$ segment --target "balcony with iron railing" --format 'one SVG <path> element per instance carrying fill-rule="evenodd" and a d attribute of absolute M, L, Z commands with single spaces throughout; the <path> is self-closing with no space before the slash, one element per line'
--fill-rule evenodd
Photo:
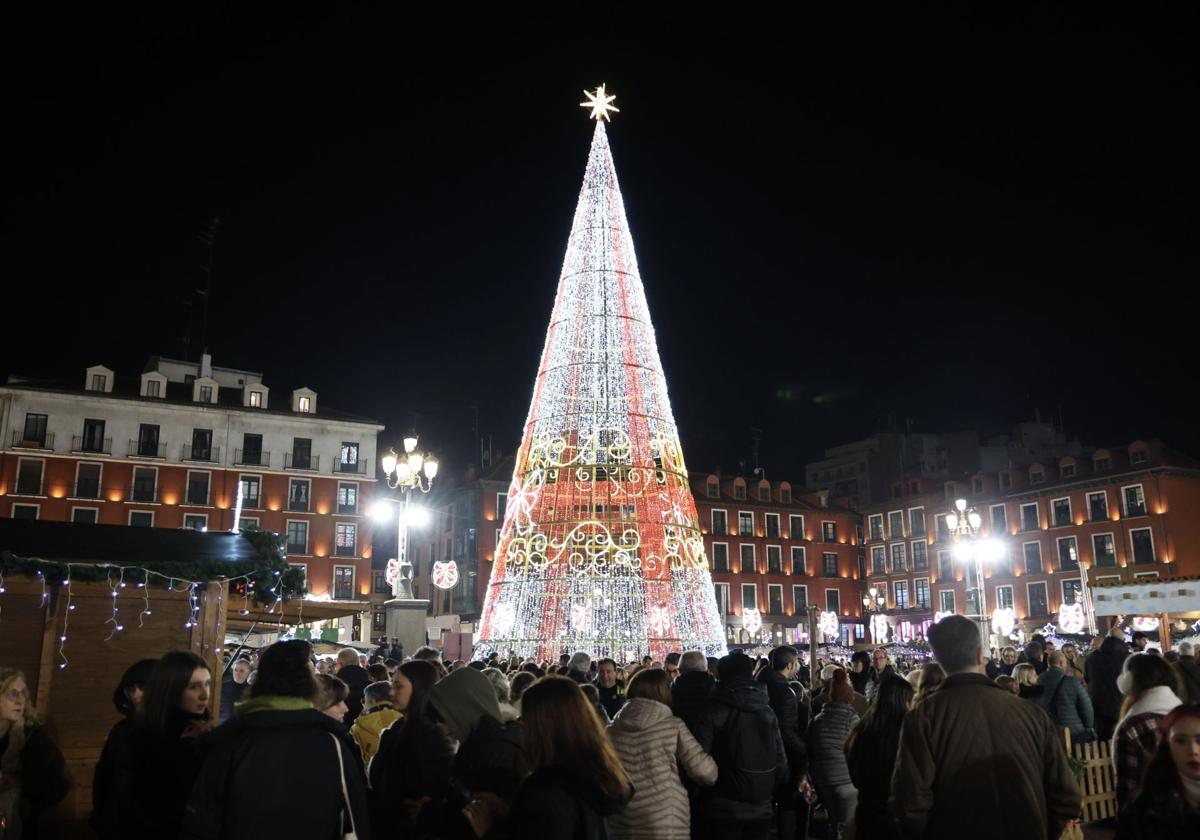
<path fill-rule="evenodd" d="M 126 457 L 160 460 L 165 460 L 166 444 L 155 440 L 129 439 Z"/>
<path fill-rule="evenodd" d="M 367 475 L 366 464 L 363 460 L 356 463 L 344 463 L 339 460 L 333 465 L 333 473 L 337 475 L 350 475 L 363 476 Z"/>
<path fill-rule="evenodd" d="M 72 454 L 96 454 L 111 455 L 112 449 L 112 438 L 108 437 L 100 439 L 88 436 L 74 436 L 72 440 L 72 445 L 71 450 Z"/>
<path fill-rule="evenodd" d="M 268 468 L 270 464 L 271 453 L 267 451 L 255 450 L 235 449 L 235 453 L 234 466 L 254 466 Z"/>
<path fill-rule="evenodd" d="M 24 449 L 46 451 L 54 451 L 54 432 L 45 432 L 38 436 L 29 436 L 22 430 L 13 430 L 11 447 L 15 449 Z"/>
<path fill-rule="evenodd" d="M 190 444 L 184 444 L 181 449 L 181 460 L 185 461 L 205 463 L 218 463 L 220 460 L 220 446 L 201 447 Z"/>
<path fill-rule="evenodd" d="M 320 471 L 320 456 L 303 453 L 285 452 L 284 467 L 285 470 L 311 471 Z"/>
<path fill-rule="evenodd" d="M 129 502 L 142 503 L 161 503 L 161 490 L 156 486 L 151 486 L 147 484 L 142 485 L 135 485 L 127 490 L 125 496 L 125 500 Z"/>

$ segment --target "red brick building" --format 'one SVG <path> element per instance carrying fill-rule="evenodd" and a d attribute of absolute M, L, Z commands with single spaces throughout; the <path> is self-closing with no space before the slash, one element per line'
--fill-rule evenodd
<path fill-rule="evenodd" d="M 383 427 L 374 421 L 319 405 L 317 392 L 307 388 L 272 396 L 260 373 L 213 367 L 207 355 L 201 363 L 189 363 L 154 357 L 140 376 L 120 377 L 102 365 L 90 367 L 80 382 L 38 382 L 12 377 L 0 390 L 0 517 L 201 530 L 235 530 L 250 524 L 285 535 L 289 562 L 305 567 L 310 593 L 336 600 L 366 600 L 371 582 L 371 521 L 366 515 L 375 491 L 376 437 Z"/>
<path fill-rule="evenodd" d="M 805 608 L 811 603 L 840 615 L 842 643 L 851 644 L 864 640 L 860 583 L 861 519 L 856 512 L 824 495 L 793 491 L 792 484 L 709 474 L 693 478 L 692 487 L 715 586 L 718 608 L 724 618 L 729 645 L 771 645 L 807 639 Z M 763 622 L 762 632 L 752 635 L 743 628 L 742 617 L 744 608 L 758 608 Z"/>
<path fill-rule="evenodd" d="M 960 497 L 982 517 L 980 536 L 1002 542 L 1002 559 L 985 567 L 986 613 L 990 616 L 997 607 L 1013 608 L 1018 626 L 1029 632 L 1057 620 L 1061 604 L 1085 603 L 1090 585 L 1115 580 L 1127 581 L 1200 575 L 1200 464 L 1156 442 L 1135 441 L 1131 444 L 994 473 L 980 473 L 937 485 L 926 479 L 895 483 L 890 501 L 873 504 L 863 511 L 866 557 L 866 584 L 886 593 L 886 613 L 893 636 L 920 632 L 937 611 L 977 614 L 973 568 L 955 560 L 944 518 Z"/>

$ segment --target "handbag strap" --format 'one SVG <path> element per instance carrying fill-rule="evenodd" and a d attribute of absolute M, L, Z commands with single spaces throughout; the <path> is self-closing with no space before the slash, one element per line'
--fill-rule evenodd
<path fill-rule="evenodd" d="M 335 747 L 337 752 L 338 766 L 341 784 L 342 797 L 346 812 L 349 816 L 352 834 L 357 835 L 355 826 L 353 813 L 348 794 L 344 771 L 342 748 L 339 738 L 334 733 L 329 733 L 335 743 Z"/>

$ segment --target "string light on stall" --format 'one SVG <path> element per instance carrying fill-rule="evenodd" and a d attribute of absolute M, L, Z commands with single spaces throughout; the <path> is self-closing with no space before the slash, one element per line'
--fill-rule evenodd
<path fill-rule="evenodd" d="M 118 596 L 120 588 L 124 587 L 124 568 L 120 567 L 118 579 L 114 582 L 109 575 L 107 579 L 110 587 L 112 601 L 111 606 L 112 612 L 110 618 L 105 622 L 112 625 L 112 629 L 105 641 L 111 640 L 116 634 L 124 629 L 123 625 L 119 621 L 119 615 Z"/>
<path fill-rule="evenodd" d="M 63 585 L 67 587 L 67 604 L 64 613 L 63 629 L 59 639 L 58 653 L 62 661 L 58 666 L 60 670 L 65 669 L 70 662 L 64 652 L 65 645 L 68 637 L 68 631 L 70 612 L 76 608 L 73 602 L 73 593 L 71 585 L 71 568 L 72 564 L 66 563 L 66 577 L 63 581 Z"/>
<path fill-rule="evenodd" d="M 144 575 L 144 580 L 138 583 L 137 587 L 143 591 L 144 603 L 143 610 L 139 612 L 138 623 L 139 628 L 144 627 L 144 617 L 151 615 L 149 596 L 149 572 L 143 569 Z"/>

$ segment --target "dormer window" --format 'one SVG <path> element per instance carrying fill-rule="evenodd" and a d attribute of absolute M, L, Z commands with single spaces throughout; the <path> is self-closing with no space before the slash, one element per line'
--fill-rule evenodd
<path fill-rule="evenodd" d="M 1138 464 L 1146 462 L 1147 458 L 1147 452 L 1143 449 L 1136 449 L 1131 452 L 1131 463 Z"/>
<path fill-rule="evenodd" d="M 780 494 L 780 501 L 784 503 L 791 503 L 792 500 L 791 495 L 791 489 L 786 487 L 781 489 Z"/>
<path fill-rule="evenodd" d="M 1070 478 L 1074 477 L 1076 473 L 1076 469 L 1074 463 L 1070 463 L 1064 464 L 1060 467 L 1060 474 L 1062 478 Z"/>
<path fill-rule="evenodd" d="M 262 407 L 262 392 L 257 390 L 251 390 L 249 393 L 249 407 L 260 408 Z"/>
<path fill-rule="evenodd" d="M 734 486 L 734 498 L 738 500 L 742 500 L 746 499 L 746 488 L 744 482 L 738 480 Z"/>
<path fill-rule="evenodd" d="M 146 391 L 145 396 L 155 398 L 161 397 L 161 383 L 155 379 L 151 379 L 146 381 Z"/>
<path fill-rule="evenodd" d="M 758 492 L 758 497 L 760 502 L 769 502 L 771 499 L 769 486 L 764 485 L 760 485 Z"/>
<path fill-rule="evenodd" d="M 1030 474 L 1030 478 L 1031 484 L 1040 484 L 1045 482 L 1045 475 L 1044 470 L 1040 467 L 1031 469 Z"/>
<path fill-rule="evenodd" d="M 1094 471 L 1099 472 L 1111 470 L 1112 466 L 1111 458 L 1107 456 L 1096 457 L 1094 461 Z"/>
<path fill-rule="evenodd" d="M 205 385 L 201 385 L 198 390 L 199 394 L 199 402 L 210 403 L 212 402 L 213 390 L 211 386 Z"/>
<path fill-rule="evenodd" d="M 984 483 L 983 478 L 977 476 L 972 479 L 972 492 L 977 495 L 983 493 L 984 489 Z"/>
<path fill-rule="evenodd" d="M 107 390 L 107 376 L 102 374 L 92 374 L 90 390 L 103 392 Z"/>
<path fill-rule="evenodd" d="M 297 410 L 301 413 L 311 413 L 311 398 L 304 396 L 298 397 L 298 405 Z"/>
<path fill-rule="evenodd" d="M 710 498 L 719 498 L 719 483 L 714 481 L 707 483 L 707 496 Z"/>

